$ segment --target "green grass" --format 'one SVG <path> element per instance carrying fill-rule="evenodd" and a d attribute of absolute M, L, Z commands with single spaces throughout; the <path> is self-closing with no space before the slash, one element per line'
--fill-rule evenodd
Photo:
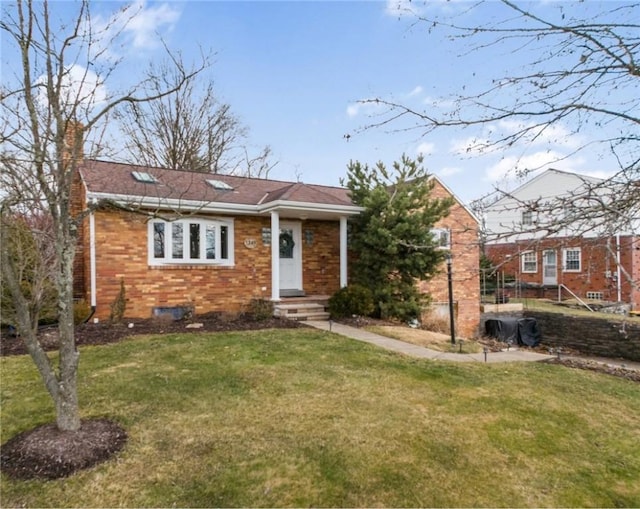
<path fill-rule="evenodd" d="M 368 506 L 404 507 L 425 506 L 640 506 L 640 391 L 639 384 L 605 375 L 544 364 L 455 364 L 411 359 L 324 332 L 302 329 L 222 334 L 191 334 L 136 338 L 109 346 L 82 348 L 79 381 L 83 417 L 109 417 L 123 424 L 129 433 L 128 445 L 115 459 L 62 481 L 14 481 L 1 476 L 1 507 L 109 507 Z M 52 410 L 36 371 L 26 356 L 1 359 L 2 442 L 21 431 L 53 419 Z"/>
<path fill-rule="evenodd" d="M 536 311 L 556 313 L 561 313 L 567 315 L 578 317 L 585 317 L 598 318 L 616 321 L 627 321 L 633 323 L 640 323 L 640 317 L 628 316 L 611 313 L 597 312 L 593 312 L 583 307 L 574 308 L 564 305 L 560 305 L 553 301 L 548 299 L 521 299 L 513 298 L 508 302 L 513 303 L 522 303 L 525 309 Z M 573 301 L 577 306 L 577 301 Z"/>

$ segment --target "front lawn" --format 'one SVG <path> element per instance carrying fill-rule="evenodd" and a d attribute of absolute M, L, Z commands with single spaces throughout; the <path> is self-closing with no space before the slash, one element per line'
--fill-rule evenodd
<path fill-rule="evenodd" d="M 124 425 L 130 440 L 117 458 L 67 479 L 52 481 L 14 481 L 1 476 L 2 507 L 137 507 L 340 506 L 344 507 L 485 506 L 640 506 L 640 385 L 629 380 L 547 364 L 517 364 L 448 363 L 411 359 L 317 330 L 298 329 L 231 333 L 176 334 L 133 338 L 117 344 L 81 348 L 80 396 L 83 417 L 108 417 Z M 20 356 L 1 358 L 2 443 L 17 433 L 53 419 L 53 411 L 30 359 Z"/>

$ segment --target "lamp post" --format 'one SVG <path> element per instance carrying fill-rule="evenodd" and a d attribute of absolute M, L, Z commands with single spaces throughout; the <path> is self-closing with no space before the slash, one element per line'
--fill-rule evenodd
<path fill-rule="evenodd" d="M 447 265 L 448 287 L 448 300 L 449 306 L 450 324 L 451 344 L 455 346 L 455 330 L 454 307 L 453 293 L 452 276 L 452 256 L 450 252 L 447 255 Z"/>

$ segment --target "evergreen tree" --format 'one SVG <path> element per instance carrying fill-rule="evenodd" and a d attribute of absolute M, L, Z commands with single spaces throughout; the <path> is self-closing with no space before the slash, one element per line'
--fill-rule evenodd
<path fill-rule="evenodd" d="M 416 279 L 427 280 L 435 274 L 446 255 L 437 245 L 431 231 L 437 221 L 448 215 L 452 200 L 430 198 L 434 184 L 422 164 L 422 159 L 413 160 L 404 155 L 399 162 L 394 162 L 390 172 L 381 161 L 373 168 L 356 161 L 349 164 L 346 184 L 354 203 L 366 209 L 352 221 L 350 246 L 356 256 L 352 269 L 352 282 L 369 287 L 373 293 L 377 316 L 385 318 L 397 318 L 406 320 L 418 317 L 425 299 L 415 286 Z"/>

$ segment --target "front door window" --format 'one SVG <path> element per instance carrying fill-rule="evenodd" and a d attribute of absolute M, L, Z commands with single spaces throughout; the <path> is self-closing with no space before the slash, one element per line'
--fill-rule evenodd
<path fill-rule="evenodd" d="M 280 258 L 290 259 L 294 257 L 294 251 L 295 243 L 292 229 L 281 229 L 279 241 Z"/>
<path fill-rule="evenodd" d="M 555 250 L 548 250 L 543 252 L 543 285 L 557 285 L 557 258 Z"/>

